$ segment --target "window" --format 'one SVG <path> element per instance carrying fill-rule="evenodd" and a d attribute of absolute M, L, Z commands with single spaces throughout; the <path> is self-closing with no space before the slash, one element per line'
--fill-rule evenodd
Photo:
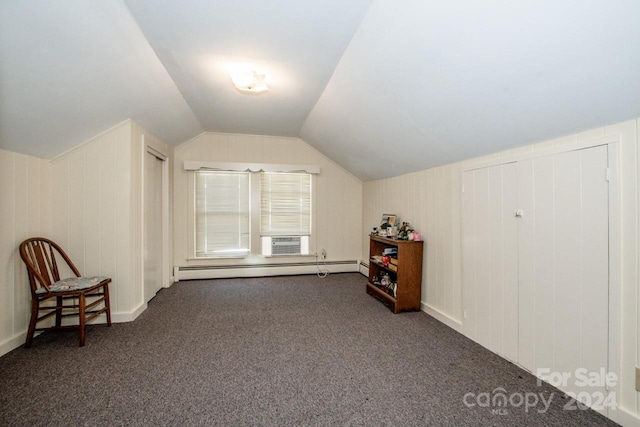
<path fill-rule="evenodd" d="M 190 231 L 187 237 L 189 252 L 186 260 L 197 261 L 218 258 L 243 258 L 248 256 L 309 255 L 315 248 L 314 224 L 315 219 L 315 175 L 320 174 L 320 167 L 311 165 L 268 164 L 184 161 L 184 169 L 190 173 L 189 185 L 187 226 Z"/>
<path fill-rule="evenodd" d="M 244 256 L 250 254 L 250 246 L 249 242 L 250 234 L 250 172 L 196 171 L 195 176 L 195 257 Z"/>
<path fill-rule="evenodd" d="M 311 175 L 307 173 L 291 173 L 261 172 L 260 210 L 261 222 L 260 232 L 262 239 L 262 254 L 267 256 L 272 255 L 286 255 L 309 254 L 309 238 L 311 234 L 311 212 L 312 206 Z"/>

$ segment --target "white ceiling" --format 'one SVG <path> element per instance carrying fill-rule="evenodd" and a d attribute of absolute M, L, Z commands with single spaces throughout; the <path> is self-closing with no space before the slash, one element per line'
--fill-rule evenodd
<path fill-rule="evenodd" d="M 299 136 L 365 181 L 419 170 L 640 116 L 640 3 L 636 0 L 549 1 L 463 0 L 452 1 L 330 0 L 187 0 L 136 0 L 31 2 L 0 0 L 0 147 L 49 159 L 130 117 L 174 146 L 204 131 Z M 251 62 L 268 72 L 271 91 L 261 95 L 242 95 L 231 86 L 227 71 L 230 63 Z"/>
<path fill-rule="evenodd" d="M 0 148 L 45 158 L 50 158 L 71 148 L 128 118 L 132 118 L 168 142 L 179 143 L 203 130 L 184 98 L 151 48 L 124 4 L 118 1 L 100 1 L 66 0 L 37 2 L 0 0 Z"/>

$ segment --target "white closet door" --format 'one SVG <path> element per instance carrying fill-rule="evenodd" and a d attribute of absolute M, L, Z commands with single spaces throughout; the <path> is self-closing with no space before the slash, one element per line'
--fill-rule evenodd
<path fill-rule="evenodd" d="M 146 302 L 152 299 L 162 287 L 162 268 L 163 246 L 162 214 L 163 204 L 162 196 L 163 160 L 146 151 L 144 164 L 145 168 L 144 182 L 145 188 L 144 215 L 144 293 Z"/>
<path fill-rule="evenodd" d="M 463 217 L 464 237 L 463 241 L 464 273 L 464 330 L 466 335 L 493 351 L 513 361 L 518 360 L 518 297 L 517 268 L 518 264 L 517 235 L 517 221 L 514 214 L 517 203 L 517 172 L 515 163 L 465 172 L 463 176 Z"/>
<path fill-rule="evenodd" d="M 554 372 L 571 373 L 571 380 L 561 389 L 578 393 L 582 389 L 575 384 L 576 369 L 583 368 L 592 373 L 607 368 L 608 334 L 608 217 L 607 146 L 601 146 L 519 162 L 518 171 L 520 209 L 524 211 L 519 226 L 519 363 L 533 372 L 541 368 Z M 604 387 L 591 387 L 584 390 L 604 392 Z"/>

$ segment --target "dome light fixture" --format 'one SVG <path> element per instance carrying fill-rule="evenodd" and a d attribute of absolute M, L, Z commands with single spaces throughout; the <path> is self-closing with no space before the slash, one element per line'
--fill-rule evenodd
<path fill-rule="evenodd" d="M 263 93 L 269 90 L 265 80 L 266 80 L 266 75 L 253 69 L 243 70 L 231 72 L 230 75 L 232 81 L 234 85 L 239 91 L 248 93 L 257 94 Z"/>

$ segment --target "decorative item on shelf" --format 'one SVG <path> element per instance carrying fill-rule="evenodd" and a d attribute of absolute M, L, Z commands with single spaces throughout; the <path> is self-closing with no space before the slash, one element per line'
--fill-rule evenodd
<path fill-rule="evenodd" d="M 402 223 L 398 230 L 398 239 L 405 240 L 410 240 L 408 235 L 414 231 L 413 229 L 408 222 L 402 222 Z"/>
<path fill-rule="evenodd" d="M 385 273 L 382 277 L 380 281 L 380 283 L 383 288 L 387 288 L 389 285 L 391 283 L 389 274 L 387 274 Z"/>
<path fill-rule="evenodd" d="M 387 288 L 388 293 L 394 297 L 395 298 L 397 294 L 397 283 L 393 282 L 394 283 L 390 283 Z"/>
<path fill-rule="evenodd" d="M 373 227 L 371 234 L 372 235 L 378 235 L 378 227 Z"/>
<path fill-rule="evenodd" d="M 382 251 L 382 255 L 385 256 L 391 256 L 395 255 L 397 256 L 398 251 L 397 247 L 387 247 Z"/>
<path fill-rule="evenodd" d="M 409 239 L 410 240 L 417 241 L 421 241 L 421 234 L 416 231 L 414 231 Z"/>
<path fill-rule="evenodd" d="M 397 217 L 395 214 L 384 214 L 383 213 L 380 227 L 380 231 L 379 235 L 386 237 L 390 237 L 390 233 L 389 228 L 393 227 L 396 225 Z"/>

